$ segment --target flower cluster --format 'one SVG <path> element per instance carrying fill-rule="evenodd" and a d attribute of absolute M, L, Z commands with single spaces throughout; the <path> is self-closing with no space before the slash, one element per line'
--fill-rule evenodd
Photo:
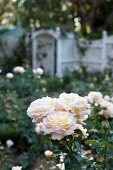
<path fill-rule="evenodd" d="M 81 97 L 77 94 L 71 93 L 69 94 L 63 93 L 61 94 L 60 94 L 59 98 L 57 98 L 43 97 L 42 99 L 38 99 L 33 102 L 32 102 L 27 111 L 28 116 L 32 118 L 34 123 L 38 124 L 39 123 L 40 123 L 41 131 L 43 131 L 45 135 L 46 134 L 50 134 L 52 139 L 55 140 L 60 140 L 66 136 L 74 134 L 74 132 L 77 128 L 78 129 L 81 131 L 82 131 L 83 135 L 87 135 L 86 131 L 88 130 L 84 129 L 82 125 L 83 125 L 85 119 L 86 120 L 87 119 L 89 114 L 90 114 L 90 106 L 87 101 L 88 100 L 83 97 Z"/>
<path fill-rule="evenodd" d="M 113 118 L 113 105 L 112 100 L 109 96 L 105 95 L 107 96 L 103 96 L 100 92 L 90 92 L 86 98 L 92 103 L 95 102 L 95 106 L 100 106 L 101 108 L 101 112 L 100 110 L 99 115 L 101 115 L 106 119 Z"/>
<path fill-rule="evenodd" d="M 15 73 L 19 73 L 22 74 L 26 71 L 25 70 L 24 68 L 20 66 L 17 66 L 13 68 L 13 72 Z"/>
<path fill-rule="evenodd" d="M 34 69 L 33 68 L 33 73 L 40 76 L 44 74 L 44 70 L 43 69 L 39 67 L 40 68 Z"/>

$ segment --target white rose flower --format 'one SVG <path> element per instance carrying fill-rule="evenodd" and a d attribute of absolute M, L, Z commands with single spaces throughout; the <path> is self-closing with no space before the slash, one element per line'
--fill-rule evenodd
<path fill-rule="evenodd" d="M 14 66 L 13 72 L 18 73 L 19 73 L 23 74 L 25 71 L 25 69 L 24 68 L 20 66 L 16 66 L 15 68 Z"/>
<path fill-rule="evenodd" d="M 106 99 L 101 99 L 99 102 L 100 107 L 105 108 L 109 106 L 110 104 L 111 103 L 105 100 Z"/>
<path fill-rule="evenodd" d="M 37 125 L 36 123 L 35 131 L 38 135 L 39 134 L 41 133 L 43 124 L 42 123 L 38 123 Z"/>
<path fill-rule="evenodd" d="M 113 103 L 110 102 L 104 99 L 100 102 L 100 105 L 102 109 L 99 113 L 101 115 L 107 119 L 112 118 L 113 118 Z"/>
<path fill-rule="evenodd" d="M 109 112 L 106 110 L 101 110 L 99 113 L 99 115 L 103 116 L 105 119 L 109 119 Z"/>
<path fill-rule="evenodd" d="M 40 130 L 44 132 L 46 134 L 50 134 L 52 139 L 55 140 L 59 140 L 69 135 L 73 135 L 75 130 L 77 129 L 81 130 L 84 136 L 87 136 L 87 130 L 83 128 L 82 124 L 84 120 L 86 120 L 87 119 L 89 114 L 90 114 L 90 106 L 85 98 L 81 97 L 77 94 L 71 93 L 70 94 L 62 93 L 59 97 L 58 99 L 54 98 L 53 99 L 49 97 L 44 97 L 41 99 L 36 100 L 33 102 L 32 102 L 27 111 L 28 116 L 32 118 L 34 123 L 35 123 L 38 125 L 37 126 L 35 130 L 38 133 L 40 133 Z M 40 123 L 41 127 L 40 129 L 40 127 L 38 123 Z"/>
<path fill-rule="evenodd" d="M 89 92 L 88 97 L 88 98 L 98 103 L 102 98 L 103 97 L 101 93 L 100 92 L 93 91 Z"/>
<path fill-rule="evenodd" d="M 44 74 L 44 70 L 42 68 L 38 68 L 37 67 L 36 72 L 38 75 L 43 75 Z"/>
<path fill-rule="evenodd" d="M 0 69 L 0 73 L 2 73 L 2 69 Z"/>
<path fill-rule="evenodd" d="M 15 76 L 11 73 L 7 73 L 6 76 L 6 78 L 11 79 Z"/>
<path fill-rule="evenodd" d="M 34 119 L 33 120 L 33 121 L 38 123 L 42 121 L 43 120 L 43 116 L 44 117 L 48 114 L 50 114 L 54 112 L 55 110 L 55 99 L 53 99 L 49 97 L 43 97 L 42 99 L 38 99 L 33 102 L 32 102 L 27 111 L 28 116 Z"/>
<path fill-rule="evenodd" d="M 110 101 L 110 96 L 106 95 L 105 97 L 104 95 L 104 99 L 108 101 Z"/>
<path fill-rule="evenodd" d="M 47 149 L 44 153 L 46 157 L 52 157 L 53 153 L 52 151 L 48 150 Z"/>
<path fill-rule="evenodd" d="M 59 99 L 57 101 L 57 108 L 60 110 L 65 110 L 69 112 L 71 112 L 71 114 L 72 114 L 77 118 L 77 122 L 81 123 L 83 120 L 87 119 L 87 118 L 90 113 L 90 106 L 87 101 L 88 100 L 84 98 L 79 96 L 78 94 L 70 93 L 71 94 L 62 93 L 61 95 L 60 93 Z"/>
<path fill-rule="evenodd" d="M 9 138 L 6 142 L 7 147 L 9 147 L 9 148 L 13 146 L 14 144 L 15 143 L 11 140 Z"/>
<path fill-rule="evenodd" d="M 76 118 L 72 116 L 69 112 L 61 111 L 55 111 L 55 112 L 46 116 L 43 120 L 43 124 L 44 124 L 43 128 L 42 128 L 45 134 L 51 134 L 51 138 L 54 140 L 60 140 L 66 136 L 71 135 L 73 134 L 75 129 L 77 128 L 77 126 L 76 122 L 77 122 Z"/>
<path fill-rule="evenodd" d="M 107 111 L 109 112 L 109 117 L 112 118 L 113 118 L 113 103 L 109 103 L 111 104 L 107 107 Z"/>
<path fill-rule="evenodd" d="M 14 166 L 16 167 L 12 167 L 12 170 L 22 170 L 22 166 Z"/>

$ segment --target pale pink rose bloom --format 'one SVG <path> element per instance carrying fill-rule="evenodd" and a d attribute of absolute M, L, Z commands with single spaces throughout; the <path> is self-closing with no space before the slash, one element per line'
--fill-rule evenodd
<path fill-rule="evenodd" d="M 60 98 L 56 101 L 57 105 L 57 108 L 61 110 L 65 110 L 72 113 L 71 114 L 76 117 L 78 122 L 80 123 L 85 120 L 86 120 L 88 116 L 90 113 L 90 105 L 88 103 L 87 99 L 85 99 L 85 98 L 78 95 L 78 94 L 71 93 L 69 94 L 63 93 L 58 97 Z"/>
<path fill-rule="evenodd" d="M 102 99 L 98 102 L 100 106 L 100 107 L 105 108 L 109 106 L 110 104 L 111 103 L 105 100 L 106 99 Z"/>
<path fill-rule="evenodd" d="M 110 96 L 106 95 L 104 97 L 105 100 L 110 101 Z"/>
<path fill-rule="evenodd" d="M 38 75 L 43 75 L 44 74 L 44 70 L 42 68 L 38 68 L 37 67 L 36 72 Z"/>
<path fill-rule="evenodd" d="M 99 103 L 101 108 L 103 109 L 98 113 L 107 119 L 109 118 L 113 118 L 113 103 L 108 101 L 104 99 L 103 100 L 102 99 L 100 103 Z"/>
<path fill-rule="evenodd" d="M 100 115 L 103 115 L 106 119 L 111 118 L 113 118 L 113 104 L 111 102 L 105 109 L 100 112 Z"/>
<path fill-rule="evenodd" d="M 109 119 L 110 115 L 109 117 L 109 113 L 108 110 L 101 110 L 99 113 L 99 115 L 103 116 L 105 119 Z"/>
<path fill-rule="evenodd" d="M 32 102 L 29 107 L 27 111 L 28 116 L 32 118 L 33 118 L 33 122 L 38 123 L 42 121 L 45 116 L 54 112 L 55 110 L 55 100 L 57 99 L 53 99 L 49 97 L 43 97 L 42 99 L 38 99 Z"/>
<path fill-rule="evenodd" d="M 107 108 L 107 109 L 109 113 L 109 117 L 112 118 L 113 118 L 113 103 L 111 103 Z"/>
<path fill-rule="evenodd" d="M 76 122 L 77 122 L 76 118 L 72 116 L 69 112 L 61 111 L 57 111 L 53 112 L 53 113 L 46 116 L 43 120 L 43 125 L 44 123 L 43 130 L 45 134 L 51 134 L 51 138 L 54 140 L 60 140 L 66 136 L 71 135 L 75 132 L 74 131 L 77 127 Z"/>
<path fill-rule="evenodd" d="M 88 98 L 93 100 L 94 101 L 98 103 L 103 97 L 101 93 L 100 92 L 92 91 L 90 93 L 89 91 Z"/>
<path fill-rule="evenodd" d="M 53 152 L 49 150 L 46 150 L 44 153 L 45 156 L 47 157 L 51 157 L 53 154 Z"/>
<path fill-rule="evenodd" d="M 88 102 L 92 104 L 94 102 L 92 98 L 90 96 L 86 96 L 83 98 L 86 98 Z"/>
<path fill-rule="evenodd" d="M 23 74 L 25 71 L 25 69 L 24 68 L 20 66 L 16 66 L 15 68 L 14 66 L 13 72 L 18 73 L 19 73 Z"/>

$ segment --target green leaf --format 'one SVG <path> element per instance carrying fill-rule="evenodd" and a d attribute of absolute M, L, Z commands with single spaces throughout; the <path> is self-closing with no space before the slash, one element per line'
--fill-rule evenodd
<path fill-rule="evenodd" d="M 99 145 L 99 142 L 96 140 L 89 140 L 85 142 L 87 143 L 85 144 L 94 145 Z"/>

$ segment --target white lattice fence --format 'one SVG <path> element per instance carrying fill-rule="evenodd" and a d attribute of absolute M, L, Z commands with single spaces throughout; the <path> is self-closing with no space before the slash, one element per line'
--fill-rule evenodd
<path fill-rule="evenodd" d="M 82 61 L 83 65 L 88 67 L 92 69 L 92 68 L 96 69 L 102 66 L 109 65 L 111 64 L 111 60 L 113 64 L 113 36 L 107 36 L 107 32 L 105 31 L 103 31 L 103 35 L 102 39 L 97 40 L 93 40 L 87 45 L 86 50 L 82 58 Z"/>

